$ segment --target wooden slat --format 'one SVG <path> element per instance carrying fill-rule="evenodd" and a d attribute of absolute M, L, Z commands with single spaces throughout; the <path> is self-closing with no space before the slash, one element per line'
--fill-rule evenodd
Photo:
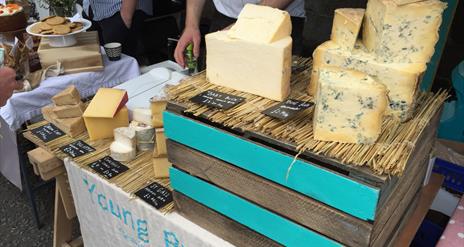
<path fill-rule="evenodd" d="M 175 168 L 170 169 L 171 184 L 173 188 L 200 203 L 242 224 L 279 243 L 286 246 L 299 246 L 303 243 L 311 243 L 315 246 L 341 246 L 340 244 L 326 237 L 271 212 L 231 193 L 223 190 L 202 180 L 189 175 Z"/>
<path fill-rule="evenodd" d="M 202 153 L 170 140 L 167 141 L 169 160 L 177 167 L 193 175 L 201 178 L 255 203 L 271 211 L 275 212 L 309 228 L 328 236 L 338 241 L 351 246 L 367 246 L 372 229 L 372 224 L 361 220 L 334 209 L 303 195 L 267 180 L 210 156 Z"/>
<path fill-rule="evenodd" d="M 293 189 L 331 206 L 361 219 L 370 220 L 374 219 L 377 204 L 379 197 L 379 189 L 353 180 L 341 174 L 338 174 L 317 165 L 306 162 L 265 146 L 250 141 L 193 120 L 168 112 L 164 112 L 166 137 L 230 163 L 282 185 Z"/>
<path fill-rule="evenodd" d="M 258 247 L 263 247 L 282 246 L 266 237 L 216 212 L 200 204 L 186 196 L 174 190 L 173 195 L 176 208 L 179 213 L 196 224 L 236 246 L 241 247 L 253 246 Z"/>
<path fill-rule="evenodd" d="M 400 234 L 404 231 L 405 225 L 409 222 L 413 215 L 419 205 L 419 198 L 418 193 L 410 204 L 407 210 L 403 216 L 402 215 L 401 220 L 398 224 L 396 228 L 389 238 L 388 237 L 387 242 L 383 245 L 389 247 L 394 246 L 398 239 Z M 405 246 L 409 246 L 409 244 L 407 245 L 401 245 L 401 247 Z M 415 233 L 414 235 L 411 237 L 414 237 Z"/>
<path fill-rule="evenodd" d="M 68 177 L 66 173 L 64 173 L 56 177 L 56 186 L 59 190 L 63 205 L 64 208 L 68 219 L 72 219 L 76 217 L 76 211 L 74 203 L 74 201 L 68 180 Z"/>

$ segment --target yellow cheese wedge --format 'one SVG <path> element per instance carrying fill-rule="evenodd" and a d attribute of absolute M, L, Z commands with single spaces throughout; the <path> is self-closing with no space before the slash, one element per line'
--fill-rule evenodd
<path fill-rule="evenodd" d="M 228 33 L 228 37 L 246 41 L 260 43 L 271 43 L 290 36 L 292 29 L 291 19 L 289 13 L 278 9 L 262 5 L 246 4 L 240 13 L 237 21 L 231 28 Z"/>
<path fill-rule="evenodd" d="M 88 106 L 84 114 L 84 117 L 112 118 L 113 118 L 118 111 L 118 110 L 122 108 L 128 100 L 128 96 L 126 91 L 118 89 L 110 88 L 100 88 Z"/>
<path fill-rule="evenodd" d="M 56 106 L 69 105 L 79 104 L 81 101 L 79 92 L 75 86 L 71 85 L 64 90 L 52 97 L 52 100 Z"/>
<path fill-rule="evenodd" d="M 91 117 L 85 116 L 84 112 L 84 117 L 85 125 L 88 131 L 90 141 L 91 140 L 95 140 L 113 137 L 113 129 L 120 127 L 125 127 L 129 125 L 128 109 L 124 106 L 114 117 L 110 118 L 95 117 Z"/>

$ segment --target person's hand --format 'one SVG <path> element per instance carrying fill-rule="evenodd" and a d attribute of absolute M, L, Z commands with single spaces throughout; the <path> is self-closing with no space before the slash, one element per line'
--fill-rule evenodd
<path fill-rule="evenodd" d="M 17 89 L 18 85 L 17 81 L 15 80 L 16 74 L 14 70 L 10 68 L 4 67 L 6 68 L 0 68 L 0 107 L 5 105 L 7 101 L 12 95 L 14 90 Z"/>
<path fill-rule="evenodd" d="M 185 48 L 191 43 L 193 43 L 193 52 L 195 57 L 198 58 L 200 51 L 201 36 L 200 32 L 198 28 L 190 27 L 186 27 L 183 33 L 178 42 L 174 53 L 174 57 L 177 63 L 181 65 L 183 67 L 185 67 L 184 52 Z"/>

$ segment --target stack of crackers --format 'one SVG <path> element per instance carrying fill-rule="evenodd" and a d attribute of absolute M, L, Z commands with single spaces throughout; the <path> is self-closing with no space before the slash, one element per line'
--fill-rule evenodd
<path fill-rule="evenodd" d="M 31 32 L 36 34 L 49 35 L 65 35 L 83 29 L 83 23 L 79 22 L 72 22 L 67 19 L 63 17 L 57 16 L 50 16 L 43 19 L 39 22 L 35 24 L 31 27 Z"/>

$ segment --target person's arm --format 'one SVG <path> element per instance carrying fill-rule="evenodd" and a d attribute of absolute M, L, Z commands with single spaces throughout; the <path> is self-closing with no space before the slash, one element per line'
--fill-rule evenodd
<path fill-rule="evenodd" d="M 198 58 L 200 51 L 201 36 L 200 32 L 199 27 L 200 20 L 205 2 L 205 0 L 187 0 L 186 19 L 185 28 L 177 44 L 174 54 L 175 60 L 183 67 L 185 67 L 184 54 L 185 49 L 189 43 L 193 43 L 193 48 L 194 56 Z"/>
<path fill-rule="evenodd" d="M 5 105 L 7 101 L 12 95 L 14 90 L 18 88 L 18 85 L 15 79 L 16 75 L 15 71 L 14 70 L 10 68 L 4 67 L 5 68 L 0 68 L 0 107 Z"/>
<path fill-rule="evenodd" d="M 259 4 L 262 5 L 268 6 L 281 9 L 281 10 L 285 10 L 294 0 L 261 0 Z"/>
<path fill-rule="evenodd" d="M 122 0 L 122 4 L 120 12 L 121 17 L 125 24 L 127 28 L 130 28 L 132 24 L 132 21 L 134 13 L 135 12 L 138 0 Z"/>

